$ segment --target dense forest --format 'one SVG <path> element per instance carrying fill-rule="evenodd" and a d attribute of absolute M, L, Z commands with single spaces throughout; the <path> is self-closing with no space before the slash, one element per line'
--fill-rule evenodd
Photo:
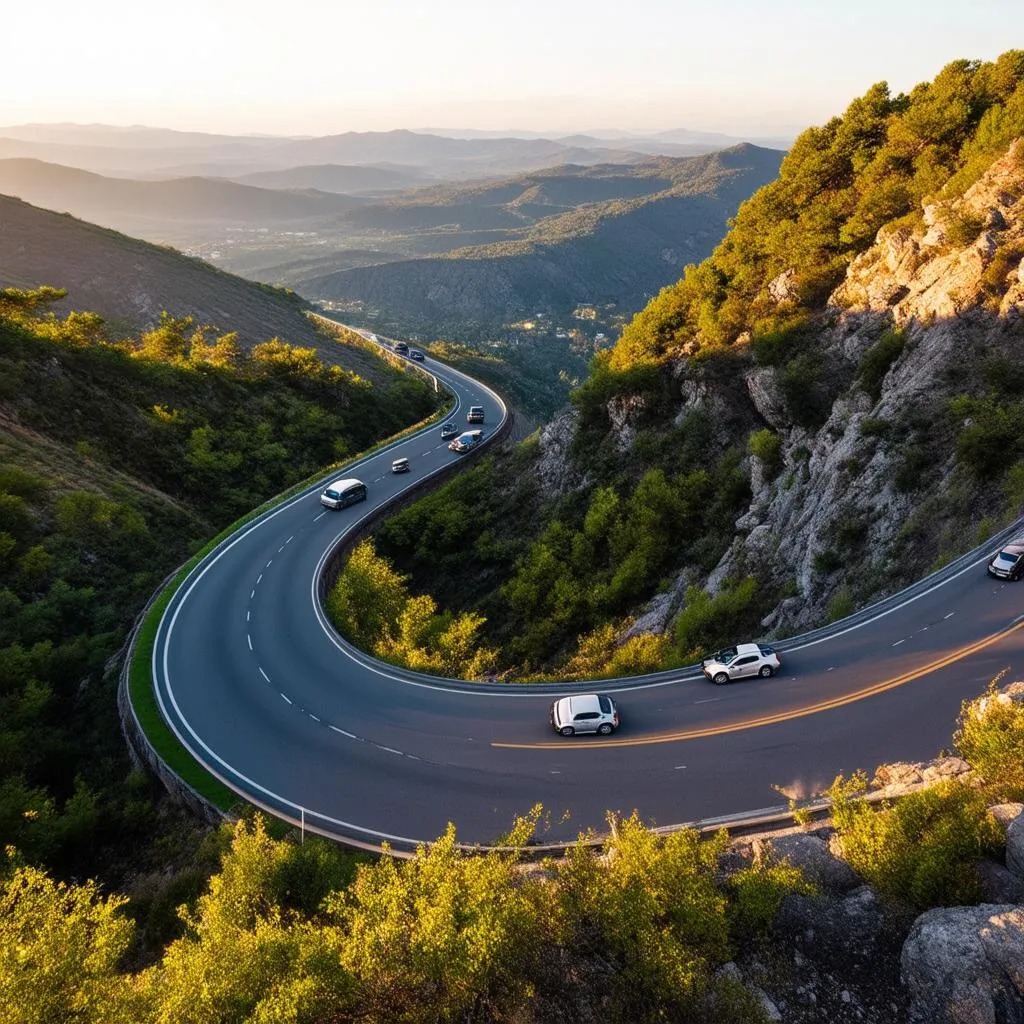
<path fill-rule="evenodd" d="M 84 312 L 57 319 L 46 312 L 62 291 L 0 290 L 0 846 L 10 844 L 32 863 L 44 863 L 61 875 L 118 877 L 134 858 L 136 869 L 161 832 L 145 778 L 131 773 L 121 741 L 108 662 L 118 654 L 134 617 L 163 578 L 222 527 L 292 484 L 429 414 L 435 406 L 435 393 L 409 375 L 394 373 L 389 388 L 371 386 L 348 371 L 322 364 L 315 351 L 272 339 L 245 353 L 233 337 L 165 316 L 156 328 L 128 341 L 109 342 L 101 318 Z"/>
<path fill-rule="evenodd" d="M 923 203 L 947 210 L 1024 131 L 1024 51 L 1009 51 L 992 63 L 957 61 L 904 96 L 878 83 L 827 125 L 803 132 L 783 162 L 780 175 L 741 206 L 728 234 L 712 255 L 659 295 L 627 325 L 614 348 L 596 353 L 587 379 L 571 393 L 573 415 L 561 417 L 514 453 L 491 457 L 441 490 L 389 519 L 377 535 L 375 552 L 417 593 L 458 615 L 478 615 L 480 643 L 494 654 L 498 671 L 510 678 L 588 678 L 672 667 L 758 626 L 766 613 L 797 592 L 795 580 L 768 579 L 756 563 L 727 576 L 711 595 L 699 585 L 731 545 L 737 517 L 750 505 L 753 465 L 763 479 L 794 487 L 810 454 L 810 445 L 841 394 L 862 392 L 877 401 L 885 374 L 912 345 L 905 330 L 888 325 L 854 364 L 828 346 L 826 301 L 852 262 L 879 234 L 921 224 Z M 954 458 L 958 470 L 945 505 L 959 504 L 959 521 L 929 505 L 932 522 L 948 522 L 945 539 L 929 536 L 923 512 L 906 526 L 903 571 L 927 571 L 938 547 L 949 558 L 974 534 L 980 492 L 989 496 L 978 538 L 1016 510 L 1022 498 L 1021 377 L 1005 354 L 971 351 L 952 399 L 939 408 L 908 405 L 896 419 L 868 419 L 864 441 L 900 446 L 895 485 L 912 495 L 928 471 Z M 750 402 L 744 374 L 770 368 L 780 393 L 781 414 L 796 439 L 785 466 L 781 432 L 768 425 Z M 631 619 L 648 599 L 675 586 L 686 594 L 682 609 L 664 634 L 632 633 Z M 832 549 L 819 555 L 815 573 L 826 576 L 862 553 L 866 525 L 852 518 L 838 524 Z M 1011 241 L 996 250 L 982 282 L 995 305 L 1024 250 Z M 874 575 L 858 589 L 837 593 L 827 614 L 839 618 L 880 587 L 909 582 L 914 577 Z M 982 229 L 973 217 L 953 216 L 948 245 L 966 244 Z"/>

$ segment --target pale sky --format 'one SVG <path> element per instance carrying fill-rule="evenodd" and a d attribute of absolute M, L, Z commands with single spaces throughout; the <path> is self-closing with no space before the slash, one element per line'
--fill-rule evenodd
<path fill-rule="evenodd" d="M 907 90 L 958 57 L 990 60 L 1008 48 L 1024 46 L 1024 4 L 1015 0 L 787 0 L 520 0 L 504 4 L 478 0 L 289 0 L 285 3 L 251 0 L 52 0 L 44 4 L 8 0 L 1 23 L 5 40 L 0 68 L 0 125 L 39 122 L 133 124 L 230 133 L 320 134 L 428 126 L 556 132 L 604 128 L 651 130 L 691 128 L 752 136 L 794 131 L 826 120 L 876 81 L 887 80 L 894 91 Z"/>

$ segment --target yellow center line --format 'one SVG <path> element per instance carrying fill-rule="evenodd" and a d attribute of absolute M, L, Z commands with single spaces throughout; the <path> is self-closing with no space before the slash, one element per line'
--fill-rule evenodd
<path fill-rule="evenodd" d="M 998 642 L 1024 626 L 1023 620 L 1002 631 L 953 652 L 923 667 L 844 695 L 793 710 L 766 715 L 729 724 L 632 739 L 608 740 L 577 744 L 554 741 L 539 743 L 492 742 L 490 746 L 498 748 L 527 749 L 591 750 L 599 746 L 622 747 L 661 744 L 716 736 L 783 722 L 841 707 L 903 685 L 972 655 Z"/>

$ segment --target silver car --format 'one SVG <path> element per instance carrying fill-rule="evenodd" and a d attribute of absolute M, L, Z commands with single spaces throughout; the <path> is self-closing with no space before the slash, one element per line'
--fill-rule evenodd
<path fill-rule="evenodd" d="M 446 439 L 458 436 L 461 431 L 460 425 L 454 421 L 449 421 L 442 426 L 441 431 L 441 435 L 442 439 Z"/>
<path fill-rule="evenodd" d="M 702 669 L 705 676 L 715 683 L 721 685 L 737 679 L 759 676 L 765 678 L 772 677 L 781 665 L 781 660 L 773 648 L 766 645 L 751 643 L 744 643 L 719 651 L 702 662 Z"/>
<path fill-rule="evenodd" d="M 987 570 L 989 574 L 996 577 L 1013 581 L 1020 580 L 1024 574 L 1024 538 L 1017 538 L 997 552 L 988 563 Z"/>
<path fill-rule="evenodd" d="M 562 736 L 571 736 L 577 734 L 595 733 L 605 736 L 610 735 L 619 727 L 619 714 L 614 700 L 607 695 L 587 694 L 561 698 L 552 703 L 550 710 L 550 721 L 552 728 Z"/>

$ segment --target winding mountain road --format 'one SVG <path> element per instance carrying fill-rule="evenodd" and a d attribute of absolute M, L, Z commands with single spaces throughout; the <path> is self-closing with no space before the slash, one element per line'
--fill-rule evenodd
<path fill-rule="evenodd" d="M 331 628 L 317 600 L 317 579 L 327 557 L 345 534 L 410 487 L 457 459 L 434 426 L 384 448 L 336 475 L 360 477 L 369 486 L 368 502 L 333 512 L 319 505 L 321 482 L 244 526 L 200 563 L 170 602 L 158 632 L 152 664 L 159 706 L 172 729 L 200 763 L 253 804 L 322 834 L 373 847 L 387 841 L 399 852 L 436 837 L 454 820 L 461 842 L 490 844 L 539 801 L 550 814 L 544 842 L 572 840 L 581 829 L 604 830 L 606 810 L 638 811 L 659 827 L 780 804 L 773 784 L 816 793 L 838 774 L 888 761 L 926 759 L 948 745 L 962 699 L 976 697 L 999 670 L 1024 668 L 1024 585 L 993 581 L 984 562 L 1005 534 L 906 591 L 831 627 L 779 644 L 783 668 L 775 678 L 715 687 L 693 669 L 588 685 L 517 687 L 447 682 L 383 664 L 347 645 Z M 547 723 L 552 694 L 595 689 L 616 694 L 623 727 L 610 739 L 557 737 Z M 486 431 L 493 435 L 507 414 L 499 395 L 466 375 L 430 360 L 425 366 L 458 397 L 453 418 L 463 423 L 470 403 L 486 407 Z M 408 456 L 412 472 L 392 476 L 391 460 Z"/>

